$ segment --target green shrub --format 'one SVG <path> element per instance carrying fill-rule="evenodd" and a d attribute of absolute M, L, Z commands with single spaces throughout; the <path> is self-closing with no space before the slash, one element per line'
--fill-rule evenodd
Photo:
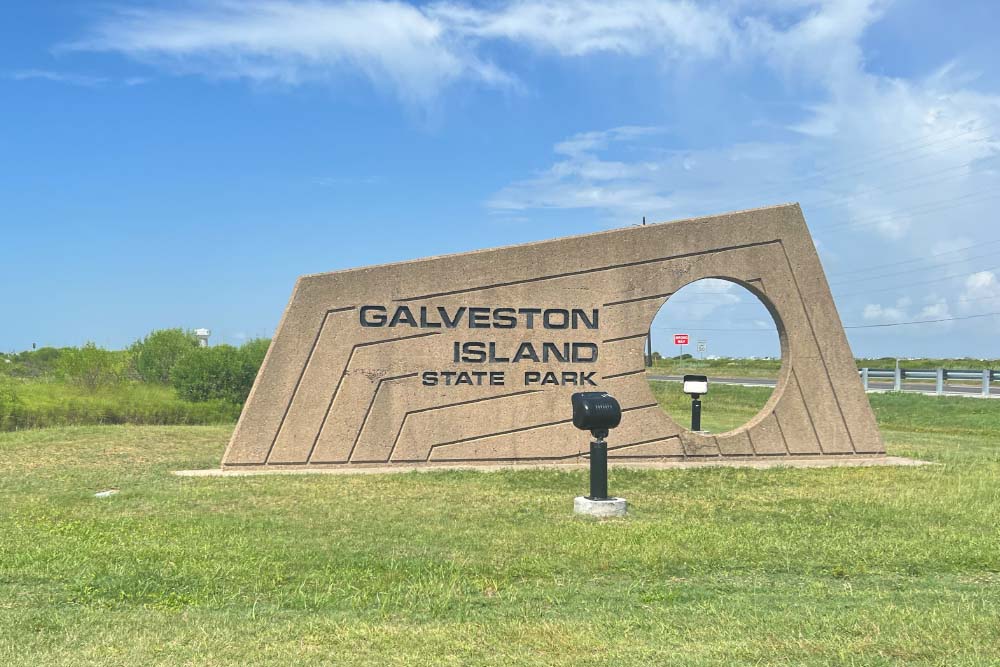
<path fill-rule="evenodd" d="M 56 366 L 58 377 L 67 382 L 92 391 L 100 387 L 110 386 L 119 383 L 126 375 L 129 364 L 129 354 L 121 352 L 114 352 L 97 347 L 93 342 L 87 342 L 82 348 L 67 348 L 61 351 Z"/>
<path fill-rule="evenodd" d="M 169 383 L 172 369 L 181 358 L 198 348 L 199 342 L 193 332 L 175 328 L 154 331 L 140 341 L 136 342 L 131 348 L 137 373 L 140 378 L 146 382 L 165 384 Z"/>
<path fill-rule="evenodd" d="M 244 376 L 244 382 L 248 393 L 262 365 L 265 356 L 272 340 L 264 338 L 250 339 L 240 347 L 240 353 L 242 357 L 242 364 Z"/>
<path fill-rule="evenodd" d="M 5 373 L 13 377 L 28 378 L 50 377 L 57 374 L 57 364 L 64 349 L 49 347 L 43 347 L 36 350 L 29 350 L 14 354 L 4 355 L 5 359 L 0 365 Z"/>
<path fill-rule="evenodd" d="M 204 401 L 216 399 L 242 404 L 247 398 L 270 342 L 265 339 L 257 339 L 248 342 L 239 348 L 227 345 L 196 349 L 180 359 L 171 371 L 171 383 L 181 398 L 192 401 Z"/>

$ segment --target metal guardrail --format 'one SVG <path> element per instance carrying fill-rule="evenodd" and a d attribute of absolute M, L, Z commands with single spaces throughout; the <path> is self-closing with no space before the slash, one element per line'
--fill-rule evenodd
<path fill-rule="evenodd" d="M 902 382 L 907 379 L 935 380 L 936 394 L 940 395 L 944 394 L 944 384 L 950 380 L 970 380 L 981 381 L 982 395 L 987 397 L 991 395 L 991 382 L 1000 382 L 1000 371 L 988 369 L 978 370 L 967 370 L 939 368 L 935 369 L 907 369 L 903 368 L 887 369 L 860 368 L 859 371 L 865 390 L 869 390 L 869 380 L 874 379 L 888 379 L 893 381 L 893 391 L 903 391 Z"/>

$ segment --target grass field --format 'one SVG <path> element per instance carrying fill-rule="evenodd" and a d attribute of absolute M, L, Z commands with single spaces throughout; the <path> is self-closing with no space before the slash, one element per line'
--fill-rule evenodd
<path fill-rule="evenodd" d="M 702 398 L 702 430 L 712 433 L 723 433 L 742 426 L 757 414 L 764 406 L 773 392 L 770 387 L 749 387 L 715 384 L 710 388 L 710 392 Z M 689 427 L 691 418 L 691 398 L 683 393 L 681 384 L 677 382 L 650 381 L 649 385 L 655 398 L 663 410 L 682 426 Z"/>
<path fill-rule="evenodd" d="M 172 388 L 160 385 L 129 382 L 91 390 L 65 383 L 42 380 L 8 380 L 6 385 L 0 386 L 0 431 L 9 431 L 57 426 L 118 424 L 174 425 L 234 423 L 240 414 L 241 406 L 224 400 L 193 402 L 180 399 Z M 1 391 L 6 388 L 11 391 L 7 400 Z"/>
<path fill-rule="evenodd" d="M 630 517 L 602 523 L 573 517 L 572 498 L 587 487 L 582 471 L 435 472 L 379 476 L 279 476 L 236 478 L 179 478 L 171 469 L 216 467 L 232 426 L 116 426 L 61 428 L 0 434 L 0 665 L 716 665 L 997 665 L 1000 653 L 1000 401 L 879 395 L 871 397 L 892 454 L 919 457 L 941 465 L 911 468 L 644 471 L 612 470 L 611 489 L 630 499 Z M 732 415 L 741 414 L 740 389 L 734 388 Z M 100 500 L 94 492 L 119 487 L 120 494 Z"/>
<path fill-rule="evenodd" d="M 711 377 L 764 378 L 776 378 L 780 370 L 781 361 L 776 359 L 725 358 L 709 359 L 667 357 L 655 360 L 650 372 L 657 374 L 678 375 L 688 373 L 705 374 Z M 902 359 L 898 361 L 902 368 L 913 369 L 934 369 L 941 367 L 950 369 L 979 370 L 986 368 L 1000 370 L 1000 360 L 958 359 Z M 860 358 L 855 360 L 858 368 L 893 369 L 897 361 L 892 358 Z"/>

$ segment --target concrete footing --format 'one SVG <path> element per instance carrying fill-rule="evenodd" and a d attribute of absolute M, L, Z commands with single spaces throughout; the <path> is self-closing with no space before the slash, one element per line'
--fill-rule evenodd
<path fill-rule="evenodd" d="M 417 472 L 435 472 L 460 470 L 486 472 L 547 469 L 554 470 L 589 470 L 589 463 L 542 463 L 526 462 L 522 463 L 479 465 L 472 464 L 398 465 L 383 465 L 339 467 L 307 466 L 275 466 L 264 469 L 257 467 L 174 471 L 173 474 L 186 477 L 235 477 L 269 475 L 319 474 L 346 475 L 408 473 Z M 782 456 L 747 458 L 709 458 L 651 462 L 629 461 L 611 461 L 608 466 L 613 470 L 620 468 L 647 470 L 682 470 L 718 467 L 732 467 L 761 469 L 780 468 L 804 468 L 890 466 L 910 466 L 933 465 L 924 461 L 893 456 L 873 456 L 838 455 L 821 457 L 796 457 Z"/>
<path fill-rule="evenodd" d="M 574 498 L 574 513 L 581 514 L 601 518 L 621 517 L 626 515 L 627 511 L 627 501 L 623 498 L 610 498 L 602 500 L 592 500 L 583 496 Z"/>

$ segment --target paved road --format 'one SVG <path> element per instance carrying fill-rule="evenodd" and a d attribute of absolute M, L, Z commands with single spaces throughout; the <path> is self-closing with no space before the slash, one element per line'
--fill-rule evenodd
<path fill-rule="evenodd" d="M 772 379 L 754 378 L 744 378 L 710 377 L 710 383 L 753 386 L 775 386 L 776 381 Z M 957 385 L 946 384 L 944 390 L 946 395 L 966 395 L 981 396 L 982 392 L 981 386 Z M 904 391 L 927 393 L 934 393 L 935 387 L 933 383 L 919 383 L 905 382 L 901 385 Z M 889 391 L 893 389 L 893 382 L 887 382 L 869 381 L 869 391 Z M 648 375 L 649 380 L 658 381 L 680 382 L 683 376 Z M 994 386 L 991 390 L 991 397 L 1000 398 L 1000 387 Z"/>

